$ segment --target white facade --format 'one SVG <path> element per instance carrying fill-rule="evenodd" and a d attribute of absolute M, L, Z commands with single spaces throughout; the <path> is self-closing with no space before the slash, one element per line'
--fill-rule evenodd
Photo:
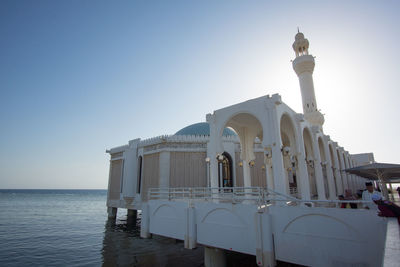
<path fill-rule="evenodd" d="M 297 113 L 284 103 L 278 94 L 265 96 L 217 110 L 206 116 L 210 132 L 203 135 L 195 131 L 187 135 L 177 135 L 156 137 L 148 140 L 134 139 L 127 145 L 107 150 L 111 154 L 109 207 L 126 207 L 129 201 L 139 208 L 143 197 L 150 186 L 167 187 L 207 186 L 215 187 L 224 186 L 260 186 L 303 199 L 337 199 L 337 195 L 343 194 L 345 189 L 357 190 L 364 189 L 364 179 L 346 174 L 343 170 L 360 164 L 363 159 L 358 155 L 353 157 L 345 149 L 323 132 L 324 117 L 317 108 L 312 75 L 315 64 L 314 57 L 308 53 L 309 43 L 302 33 L 297 33 L 293 46 L 296 56 L 293 62 L 293 67 L 299 78 L 304 113 Z M 218 155 L 229 155 L 229 177 L 228 182 L 220 177 L 228 174 L 221 173 L 221 156 L 218 160 Z M 175 161 L 178 152 L 184 153 L 184 157 L 195 157 L 190 162 L 196 166 L 194 170 L 185 170 L 184 160 Z M 237 135 L 224 136 L 223 131 L 228 127 L 234 130 Z M 200 179 L 197 184 L 193 179 Z M 117 172 L 115 168 L 122 168 Z M 171 152 L 173 157 L 171 162 Z"/>
<path fill-rule="evenodd" d="M 115 216 L 115 208 L 126 208 L 132 210 L 143 210 L 141 235 L 146 238 L 150 232 L 184 240 L 187 248 L 195 247 L 197 243 L 256 255 L 262 266 L 269 266 L 275 258 L 311 265 L 324 263 L 324 256 L 316 255 L 311 259 L 301 258 L 300 254 L 310 257 L 311 253 L 306 250 L 290 256 L 283 250 L 295 248 L 286 241 L 296 242 L 295 233 L 302 235 L 299 239 L 310 243 L 310 247 L 323 247 L 325 252 L 341 245 L 348 247 L 355 242 L 357 251 L 373 251 L 373 245 L 366 242 L 360 234 L 372 230 L 366 227 L 355 230 L 357 223 L 361 224 L 372 213 L 365 211 L 351 212 L 355 217 L 347 223 L 340 223 L 349 213 L 343 214 L 339 209 L 325 208 L 311 210 L 301 205 L 294 207 L 284 207 L 285 202 L 278 202 L 270 208 L 260 209 L 261 201 L 254 205 L 232 205 L 226 208 L 215 206 L 222 205 L 214 195 L 231 194 L 233 203 L 235 188 L 245 188 L 241 197 L 251 197 L 252 188 L 258 188 L 259 192 L 275 192 L 299 203 L 318 201 L 330 205 L 348 188 L 354 192 L 364 188 L 364 179 L 348 174 L 343 170 L 359 165 L 363 156 L 352 156 L 328 135 L 323 132 L 324 117 L 317 107 L 312 75 L 315 64 L 314 57 L 308 53 L 309 43 L 302 33 L 297 33 L 293 46 L 296 56 L 292 65 L 299 78 L 303 104 L 303 113 L 297 113 L 284 103 L 278 94 L 264 96 L 220 109 L 206 115 L 207 123 L 192 125 L 174 135 L 156 137 L 146 140 L 134 139 L 126 145 L 106 151 L 111 155 L 109 185 L 107 204 L 110 216 Z M 218 239 L 218 232 L 229 228 L 233 232 L 247 224 L 248 235 L 237 237 L 248 245 Z M 172 189 L 177 193 L 181 187 L 184 192 L 183 199 L 193 199 L 191 188 L 203 188 L 201 203 L 170 202 Z M 158 202 L 149 198 L 149 188 L 157 188 L 168 195 L 167 202 Z M 209 218 L 207 213 L 216 210 L 226 210 L 217 213 L 209 220 L 222 224 L 213 230 L 197 216 Z M 352 262 L 346 252 L 339 260 L 340 253 L 334 253 L 328 257 L 330 264 Z M 277 224 L 287 225 L 303 216 L 312 216 L 291 225 L 292 234 L 288 234 L 287 229 L 280 229 Z M 348 232 L 349 236 L 332 241 L 339 228 Z M 383 225 L 374 239 L 380 244 L 385 241 L 379 235 L 386 229 Z M 278 239 L 274 242 L 280 246 L 271 249 L 271 233 Z M 264 231 L 265 241 L 258 239 L 259 231 Z M 383 221 L 377 218 L 371 220 L 375 226 Z M 366 263 L 360 257 L 352 263 Z M 307 228 L 307 223 L 317 228 L 312 231 Z M 306 235 L 319 235 L 319 241 Z M 208 193 L 213 201 L 206 204 Z M 233 216 L 229 223 L 223 218 Z M 374 259 L 373 264 L 379 263 L 381 259 Z M 332 229 L 327 232 L 324 223 Z M 254 220 L 259 220 L 260 225 L 254 224 Z M 377 251 L 379 258 L 382 253 Z"/>

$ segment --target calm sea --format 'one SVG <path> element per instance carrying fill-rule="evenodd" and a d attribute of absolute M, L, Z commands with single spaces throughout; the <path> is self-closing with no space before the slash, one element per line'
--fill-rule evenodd
<path fill-rule="evenodd" d="M 139 217 L 137 222 L 127 223 L 126 218 L 126 210 L 119 210 L 118 217 L 115 222 L 107 220 L 106 205 L 106 190 L 0 190 L 0 266 L 160 266 L 203 266 L 204 249 L 200 247 L 194 250 L 183 249 L 183 243 L 171 239 L 155 236 L 151 239 L 140 239 Z"/>

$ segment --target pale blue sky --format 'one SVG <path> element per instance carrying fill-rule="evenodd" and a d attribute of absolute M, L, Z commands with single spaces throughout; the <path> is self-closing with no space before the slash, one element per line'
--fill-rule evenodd
<path fill-rule="evenodd" d="M 290 62 L 295 57 L 291 47 L 298 25 L 310 42 L 310 53 L 316 56 L 314 81 L 318 105 L 325 115 L 324 131 L 351 153 L 374 152 L 377 161 L 399 163 L 399 116 L 400 53 L 398 48 L 400 41 L 400 2 L 395 1 L 38 1 L 1 0 L 0 8 L 0 188 L 106 188 L 108 176 L 108 157 L 106 149 L 125 144 L 131 139 L 171 134 L 190 124 L 205 120 L 205 114 L 223 107 L 263 95 L 277 93 L 281 94 L 284 102 L 298 112 L 302 112 L 299 84 Z"/>

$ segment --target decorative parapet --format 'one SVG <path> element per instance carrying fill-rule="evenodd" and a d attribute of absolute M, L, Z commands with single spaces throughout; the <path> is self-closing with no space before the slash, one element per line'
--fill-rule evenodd
<path fill-rule="evenodd" d="M 137 146 L 142 147 L 164 143 L 206 143 L 209 141 L 210 137 L 209 135 L 163 135 L 155 137 L 154 137 L 140 141 L 139 145 Z M 223 142 L 239 142 L 239 138 L 236 136 L 222 136 L 222 138 L 221 138 Z"/>

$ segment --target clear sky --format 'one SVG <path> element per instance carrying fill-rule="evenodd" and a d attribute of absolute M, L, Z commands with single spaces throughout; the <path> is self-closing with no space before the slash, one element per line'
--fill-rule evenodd
<path fill-rule="evenodd" d="M 104 150 L 127 143 L 130 140 L 174 133 L 187 125 L 205 120 L 205 115 L 217 109 L 263 95 L 279 93 L 285 103 L 302 113 L 300 89 L 290 61 L 295 55 L 291 47 L 298 26 L 310 43 L 310 53 L 316 57 L 314 82 L 318 106 L 325 115 L 324 132 L 351 153 L 374 152 L 376 161 L 399 163 L 400 144 L 399 140 L 400 30 L 400 1 L 157 1 L 41 1 L 1 0 L 0 8 L 0 188 L 107 188 L 109 159 Z"/>

